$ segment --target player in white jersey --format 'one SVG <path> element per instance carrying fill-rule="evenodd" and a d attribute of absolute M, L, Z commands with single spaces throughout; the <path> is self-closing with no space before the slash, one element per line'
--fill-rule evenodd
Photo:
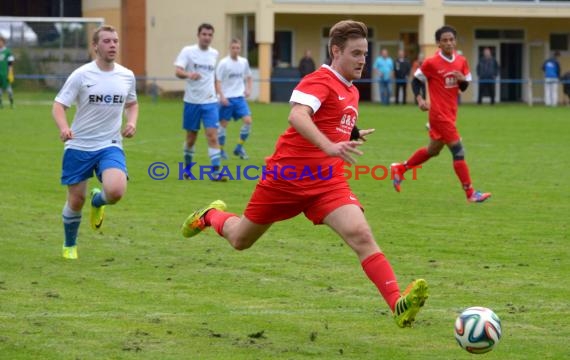
<path fill-rule="evenodd" d="M 195 152 L 194 147 L 201 124 L 203 120 L 208 146 L 208 154 L 212 165 L 211 180 L 228 180 L 219 176 L 221 157 L 220 147 L 218 143 L 219 109 L 217 94 L 219 93 L 215 80 L 215 67 L 218 57 L 218 51 L 210 46 L 213 37 L 214 29 L 212 25 L 203 22 L 198 28 L 198 44 L 184 47 L 180 52 L 175 61 L 175 75 L 181 79 L 186 79 L 186 84 L 184 96 L 183 127 L 187 131 L 184 147 L 184 160 L 186 169 L 191 169 L 193 156 Z"/>
<path fill-rule="evenodd" d="M 95 60 L 76 69 L 69 77 L 56 97 L 53 106 L 52 113 L 60 133 L 60 139 L 65 143 L 61 179 L 62 184 L 68 186 L 67 200 L 62 212 L 65 236 L 62 256 L 67 259 L 77 259 L 77 235 L 87 191 L 87 180 L 95 174 L 102 183 L 102 189 L 94 188 L 91 192 L 91 208 L 90 221 L 93 228 L 98 229 L 103 222 L 104 205 L 117 203 L 126 192 L 127 178 L 126 160 L 122 147 L 122 136 L 129 138 L 135 135 L 138 116 L 138 107 L 136 91 L 136 82 L 133 72 L 115 62 L 119 47 L 119 40 L 117 32 L 112 26 L 104 25 L 94 31 L 92 42 L 96 56 Z M 66 111 L 76 102 L 77 110 L 71 126 L 68 125 Z M 121 131 L 124 110 L 127 123 Z"/>
<path fill-rule="evenodd" d="M 252 75 L 248 60 L 246 58 L 239 56 L 241 49 L 241 41 L 238 39 L 233 39 L 230 43 L 230 54 L 219 62 L 216 71 L 216 81 L 220 90 L 220 126 L 218 130 L 218 139 L 222 153 L 222 158 L 227 158 L 223 149 L 226 138 L 226 130 L 228 123 L 232 118 L 235 120 L 243 119 L 243 124 L 240 130 L 240 137 L 238 143 L 234 149 L 234 155 L 238 156 L 242 159 L 249 159 L 243 145 L 249 136 L 251 129 L 252 121 L 251 112 L 247 103 L 246 99 L 251 94 L 252 84 Z"/>

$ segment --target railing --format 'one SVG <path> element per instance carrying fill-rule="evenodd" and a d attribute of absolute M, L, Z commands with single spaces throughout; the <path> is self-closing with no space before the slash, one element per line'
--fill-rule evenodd
<path fill-rule="evenodd" d="M 46 90 L 57 91 L 63 84 L 69 74 L 62 74 L 42 75 L 34 74 L 28 75 L 20 74 L 15 76 L 15 91 L 20 87 L 29 90 Z M 542 92 L 535 88 L 535 86 L 542 87 L 545 83 L 545 79 L 508 79 L 484 80 L 474 79 L 470 85 L 488 84 L 493 83 L 499 85 L 517 84 L 522 86 L 521 90 L 526 103 L 531 106 L 535 103 L 542 102 L 542 96 L 533 97 L 536 95 L 542 95 Z M 170 91 L 162 91 L 160 85 L 169 82 L 174 82 L 181 83 L 184 81 L 174 77 L 137 76 L 137 83 L 139 91 L 143 91 L 149 95 L 156 101 L 162 96 Z M 288 94 L 301 79 L 298 77 L 272 77 L 268 79 L 254 78 L 254 95 L 253 100 L 257 99 L 259 84 L 269 82 L 272 84 L 272 92 L 280 87 L 285 87 Z M 357 84 L 378 84 L 378 79 L 361 79 L 353 82 Z M 563 92 L 564 86 L 570 86 L 570 80 L 564 79 L 559 80 L 559 91 Z M 402 81 L 393 80 L 391 84 L 402 83 Z M 178 93 L 183 90 L 181 85 Z"/>

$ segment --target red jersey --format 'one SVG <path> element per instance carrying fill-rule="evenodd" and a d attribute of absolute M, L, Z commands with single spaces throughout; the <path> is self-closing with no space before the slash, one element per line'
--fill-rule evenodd
<path fill-rule="evenodd" d="M 454 53 L 452 59 L 446 58 L 439 50 L 435 55 L 425 60 L 414 75 L 419 79 L 423 81 L 427 80 L 430 99 L 430 106 L 429 115 L 430 121 L 450 121 L 454 122 L 456 120 L 459 89 L 457 79 L 451 72 L 458 71 L 464 74 L 467 81 L 471 81 L 472 79 L 467 60 L 461 55 Z"/>
<path fill-rule="evenodd" d="M 307 105 L 313 109 L 312 120 L 320 131 L 332 141 L 336 143 L 349 140 L 351 132 L 356 122 L 358 115 L 359 92 L 356 87 L 327 65 L 323 65 L 316 71 L 304 77 L 294 90 L 289 102 Z M 293 178 L 289 183 L 306 186 L 321 183 L 319 180 L 332 181 L 345 181 L 343 170 L 344 161 L 337 157 L 331 157 L 300 135 L 293 127 L 289 127 L 278 139 L 273 155 L 266 159 L 268 172 L 277 171 L 277 178 L 283 179 L 281 171 L 285 171 L 288 177 Z M 296 177 L 292 174 L 295 170 Z"/>

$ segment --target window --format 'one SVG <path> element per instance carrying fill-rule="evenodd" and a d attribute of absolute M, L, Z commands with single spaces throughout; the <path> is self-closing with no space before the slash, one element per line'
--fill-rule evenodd
<path fill-rule="evenodd" d="M 570 38 L 570 34 L 550 34 L 550 49 L 553 51 L 568 51 L 569 49 Z"/>

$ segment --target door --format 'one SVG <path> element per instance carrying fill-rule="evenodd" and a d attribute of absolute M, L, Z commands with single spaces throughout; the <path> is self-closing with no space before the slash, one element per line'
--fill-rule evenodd
<path fill-rule="evenodd" d="M 501 93 L 500 98 L 502 102 L 519 102 L 523 100 L 522 93 L 522 88 L 523 84 L 519 81 L 522 79 L 523 59 L 523 43 L 500 43 L 500 61 L 501 69 L 500 73 L 501 79 L 510 81 L 501 84 Z"/>

